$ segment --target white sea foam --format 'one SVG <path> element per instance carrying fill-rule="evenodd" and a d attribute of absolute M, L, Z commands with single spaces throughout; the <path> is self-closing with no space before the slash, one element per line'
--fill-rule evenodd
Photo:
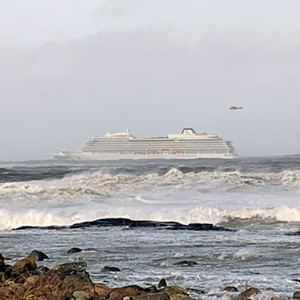
<path fill-rule="evenodd" d="M 234 259 L 245 260 L 252 260 L 256 258 L 257 258 L 257 254 L 251 249 L 247 248 L 242 248 L 244 249 L 240 249 L 232 255 Z"/>
<path fill-rule="evenodd" d="M 5 209 L 0 210 L 0 230 L 4 230 L 26 225 L 37 226 L 60 225 L 69 225 L 74 223 L 109 217 L 121 217 L 135 219 L 146 219 L 160 221 L 177 221 L 184 224 L 193 223 L 209 223 L 216 224 L 236 219 L 253 219 L 254 221 L 261 220 L 261 221 L 270 219 L 279 221 L 292 222 L 300 222 L 300 208 L 291 208 L 284 206 L 267 209 L 255 209 L 243 208 L 228 210 L 212 207 L 195 207 L 187 210 L 184 206 L 174 208 L 158 207 L 151 205 L 152 208 L 141 206 L 135 206 L 121 205 L 117 206 L 117 201 L 114 206 L 109 206 L 101 204 L 88 204 L 77 206 L 71 203 L 68 205 L 47 209 L 41 208 L 31 209 L 33 208 L 23 209 L 18 211 Z"/>

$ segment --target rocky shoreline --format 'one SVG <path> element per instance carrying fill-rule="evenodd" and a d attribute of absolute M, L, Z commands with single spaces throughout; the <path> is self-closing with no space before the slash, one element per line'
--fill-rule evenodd
<path fill-rule="evenodd" d="M 50 269 L 37 263 L 49 258 L 46 254 L 40 251 L 33 250 L 28 256 L 17 261 L 13 264 L 7 264 L 7 259 L 0 252 L 0 300 L 7 300 L 28 299 L 37 300 L 192 300 L 205 298 L 206 299 L 211 298 L 207 295 L 193 297 L 189 291 L 183 287 L 175 285 L 168 285 L 164 277 L 155 285 L 149 286 L 145 288 L 138 285 L 132 285 L 116 287 L 111 287 L 103 283 L 92 281 L 87 270 L 87 264 L 83 261 L 72 262 L 56 265 Z M 242 291 L 233 286 L 228 286 L 223 289 L 224 299 L 238 300 L 259 299 L 260 290 L 255 287 L 248 287 Z M 281 297 L 274 295 L 267 298 L 263 297 L 262 299 L 278 300 L 283 299 L 300 299 L 300 291 L 296 291 L 289 297 Z M 117 268 L 105 266 L 106 271 L 118 272 Z M 67 253 L 73 253 L 81 250 L 78 248 L 71 248 Z"/>

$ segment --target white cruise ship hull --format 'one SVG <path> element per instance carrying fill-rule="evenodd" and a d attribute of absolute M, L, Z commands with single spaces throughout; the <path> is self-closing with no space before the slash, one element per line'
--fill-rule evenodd
<path fill-rule="evenodd" d="M 217 154 L 213 153 L 209 154 L 178 154 L 174 155 L 170 154 L 148 155 L 141 155 L 131 154 L 133 155 L 127 154 L 128 155 L 122 154 L 105 154 L 93 153 L 78 151 L 63 151 L 56 155 L 55 154 L 55 158 L 60 159 L 83 160 L 101 160 L 105 161 L 114 160 L 138 160 L 147 159 L 151 160 L 158 159 L 198 159 L 200 158 L 231 159 L 239 157 L 236 155 Z"/>
<path fill-rule="evenodd" d="M 54 157 L 61 159 L 86 160 L 119 160 L 158 159 L 187 159 L 212 158 L 231 159 L 237 157 L 237 153 L 233 147 L 231 141 L 226 140 L 216 135 L 204 133 L 198 133 L 191 128 L 184 128 L 181 133 L 173 134 L 163 137 L 137 138 L 132 135 L 129 131 L 116 133 L 108 133 L 101 137 L 93 137 L 86 144 L 81 151 L 62 151 Z"/>

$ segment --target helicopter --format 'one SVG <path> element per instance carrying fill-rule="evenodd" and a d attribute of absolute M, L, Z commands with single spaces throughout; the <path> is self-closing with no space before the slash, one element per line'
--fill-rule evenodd
<path fill-rule="evenodd" d="M 229 110 L 240 110 L 244 108 L 241 106 L 240 107 L 236 106 L 231 106 L 230 105 Z"/>

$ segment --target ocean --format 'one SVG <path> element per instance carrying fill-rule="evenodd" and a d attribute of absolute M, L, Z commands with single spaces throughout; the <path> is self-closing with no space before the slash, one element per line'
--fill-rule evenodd
<path fill-rule="evenodd" d="M 300 156 L 251 157 L 228 160 L 201 159 L 178 161 L 169 160 L 153 161 L 79 162 L 52 160 L 46 161 L 0 162 L 0 252 L 11 259 L 10 263 L 28 255 L 34 248 L 49 255 L 49 259 L 38 264 L 50 267 L 60 263 L 83 260 L 87 262 L 88 270 L 94 282 L 102 282 L 112 286 L 138 284 L 144 287 L 158 283 L 161 278 L 165 278 L 168 284 L 176 284 L 187 288 L 193 297 L 204 299 L 228 299 L 228 293 L 222 290 L 227 286 L 233 286 L 241 290 L 253 285 L 262 291 L 254 299 L 268 299 L 272 296 L 291 297 L 293 292 L 300 289 L 300 235 L 295 234 L 300 230 Z M 96 227 L 70 229 L 66 228 L 56 229 L 29 228 L 25 230 L 13 230 L 22 226 L 35 226 L 66 225 L 103 218 L 120 218 L 139 220 L 174 221 L 184 224 L 195 223 L 209 223 L 231 229 L 227 231 L 161 230 L 156 228 Z M 119 267 L 120 272 L 105 272 L 103 266 Z M 82 252 L 70 254 L 66 252 L 73 247 L 82 248 Z M 192 263 L 184 265 L 184 260 Z"/>

